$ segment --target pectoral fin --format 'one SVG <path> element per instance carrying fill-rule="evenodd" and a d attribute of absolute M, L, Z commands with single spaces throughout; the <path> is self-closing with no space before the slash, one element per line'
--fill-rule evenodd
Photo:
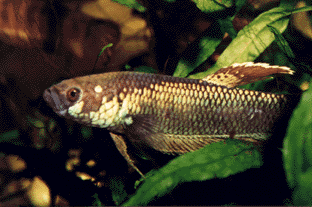
<path fill-rule="evenodd" d="M 111 132 L 110 133 L 110 134 L 117 148 L 121 154 L 125 159 L 129 165 L 133 168 L 144 178 L 145 178 L 142 172 L 134 165 L 134 161 L 132 160 L 127 152 L 127 146 L 122 135 L 118 135 Z"/>
<path fill-rule="evenodd" d="M 236 63 L 228 67 L 222 68 L 215 73 L 208 76 L 202 79 L 203 80 L 214 84 L 221 85 L 231 88 L 259 81 L 261 80 L 270 79 L 268 76 L 275 74 L 292 74 L 295 72 L 288 67 L 282 66 L 272 66 L 266 63 L 260 63 L 246 62 L 244 63 Z"/>

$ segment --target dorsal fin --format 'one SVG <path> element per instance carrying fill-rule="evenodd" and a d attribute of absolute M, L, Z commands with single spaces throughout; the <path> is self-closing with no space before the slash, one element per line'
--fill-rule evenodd
<path fill-rule="evenodd" d="M 201 80 L 203 80 L 213 84 L 222 85 L 230 88 L 239 86 L 271 78 L 270 75 L 277 74 L 292 74 L 295 72 L 289 68 L 285 66 L 270 65 L 266 63 L 260 63 L 246 62 L 244 63 L 236 63 L 231 65 L 231 66 L 219 69 L 216 73 L 209 75 Z"/>

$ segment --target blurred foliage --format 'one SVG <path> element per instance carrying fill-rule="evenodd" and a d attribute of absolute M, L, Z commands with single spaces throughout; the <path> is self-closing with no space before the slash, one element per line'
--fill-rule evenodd
<path fill-rule="evenodd" d="M 173 75 L 173 76 L 180 77 L 185 77 L 208 58 L 212 55 L 216 48 L 220 43 L 222 39 L 223 34 L 220 29 L 220 25 L 219 24 L 215 24 L 211 30 L 207 31 L 207 34 L 203 36 L 194 42 L 189 46 L 190 48 L 186 54 L 182 57 L 177 66 Z"/>
<path fill-rule="evenodd" d="M 293 203 L 295 206 L 304 205 L 312 206 L 312 155 L 311 151 L 312 147 L 312 112 L 311 108 L 312 98 L 312 89 L 310 86 L 307 91 L 303 93 L 302 98 L 298 106 L 294 112 L 289 124 L 287 131 L 287 135 L 285 139 L 283 150 L 284 164 L 286 175 L 289 185 L 294 190 L 293 195 Z"/>
<path fill-rule="evenodd" d="M 289 123 L 283 149 L 284 166 L 289 188 L 293 190 L 292 200 L 286 197 L 283 204 L 312 205 L 312 187 L 311 121 L 312 113 L 310 105 L 312 101 L 310 56 L 299 49 L 306 46 L 289 25 L 292 15 L 295 28 L 308 38 L 307 45 L 311 44 L 311 17 L 304 18 L 304 22 L 296 20 L 296 14 L 308 14 L 312 7 L 297 1 L 273 1 L 261 9 L 256 10 L 256 1 L 237 0 L 215 1 L 209 0 L 189 1 L 189 5 L 194 4 L 194 8 L 187 13 L 178 1 L 170 0 L 153 2 L 129 0 L 102 1 L 89 2 L 80 6 L 68 2 L 62 14 L 65 27 L 61 30 L 56 26 L 47 31 L 37 25 L 45 25 L 47 17 L 39 11 L 41 7 L 30 1 L 21 1 L 17 6 L 10 2 L 4 8 L 5 16 L 14 16 L 19 13 L 13 10 L 14 6 L 22 11 L 15 20 L 20 23 L 10 24 L 6 21 L 2 21 L 0 40 L 6 44 L 15 47 L 13 56 L 8 52 L 9 61 L 5 58 L 3 68 L 18 67 L 15 71 L 3 70 L 0 77 L 1 87 L 11 89 L 6 77 L 7 74 L 18 74 L 21 84 L 21 91 L 29 91 L 29 97 L 35 98 L 50 84 L 60 77 L 72 77 L 101 71 L 104 66 L 110 71 L 118 71 L 128 62 L 124 69 L 158 74 L 160 68 L 173 61 L 174 71 L 164 70 L 165 74 L 179 77 L 202 78 L 230 64 L 253 61 L 262 61 L 278 65 L 287 65 L 296 71 L 295 75 L 276 78 L 242 86 L 246 88 L 281 93 L 290 93 L 293 86 L 306 90 Z M 173 159 L 160 169 L 148 172 L 145 180 L 140 180 L 133 184 L 136 177 L 128 174 L 126 179 L 120 174 L 120 166 L 126 165 L 126 161 L 115 161 L 119 155 L 109 152 L 105 155 L 106 169 L 95 175 L 102 179 L 110 168 L 117 168 L 119 173 L 111 173 L 105 182 L 99 183 L 110 191 L 94 193 L 89 187 L 70 189 L 79 191 L 86 196 L 91 193 L 91 201 L 85 205 L 146 205 L 177 190 L 181 184 L 201 182 L 207 181 L 208 188 L 219 188 L 209 184 L 209 181 L 231 179 L 233 175 L 239 175 L 263 167 L 262 149 L 254 145 L 234 140 L 226 141 L 209 145 L 202 149 Z M 3 89 L 3 98 L 13 110 L 15 117 L 26 117 L 20 120 L 18 129 L 6 132 L 0 135 L 0 145 L 9 144 L 19 147 L 31 146 L 38 150 L 49 149 L 54 155 L 58 152 L 68 155 L 61 148 L 71 149 L 78 148 L 75 157 L 77 165 L 72 166 L 72 170 L 82 170 L 80 155 L 84 146 L 96 157 L 100 157 L 99 151 L 109 150 L 115 147 L 103 142 L 99 144 L 93 139 L 109 139 L 101 132 L 97 133 L 91 127 L 79 126 L 69 121 L 65 122 L 45 109 L 51 118 L 45 117 L 38 109 L 27 111 L 26 115 L 18 110 L 23 104 L 18 105 L 20 99 L 9 99 L 18 95 L 14 92 L 8 93 Z M 243 25 L 235 25 L 239 12 L 247 9 L 257 11 L 254 19 L 244 18 Z M 48 1 L 43 10 L 51 12 L 54 20 L 60 18 L 57 1 Z M 195 11 L 206 15 L 198 22 L 190 22 L 197 26 L 190 29 L 184 22 Z M 31 12 L 43 18 L 35 19 L 23 14 L 29 13 L 28 8 L 36 8 Z M 49 48 L 46 43 L 49 40 L 55 40 L 55 45 Z M 11 148 L 1 148 L 4 152 L 13 153 Z M 78 200 L 74 193 L 69 192 L 67 196 Z M 146 66 L 136 67 L 142 59 Z M 40 167 L 44 166 L 47 159 L 43 157 Z M 187 38 L 181 37 L 183 33 L 190 32 Z M 53 51 L 62 51 L 59 58 Z M 91 19 L 90 25 L 81 23 Z M 60 182 L 71 180 L 65 176 Z M 187 189 L 185 194 L 191 194 L 193 190 Z M 208 201 L 203 197 L 202 201 L 206 206 Z M 49 39 L 45 38 L 52 34 L 57 34 Z M 44 47 L 36 54 L 36 48 Z M 96 142 L 92 147 L 88 146 L 90 142 Z M 42 158 L 36 154 L 30 158 Z M 235 201 L 226 203 L 241 205 Z M 176 16 L 183 19 L 177 23 Z M 55 166 L 51 165 L 48 169 L 52 171 Z M 12 64 L 11 60 L 21 64 Z M 259 186 L 247 186 L 254 189 Z M 31 49 L 24 53 L 24 48 Z M 20 22 L 27 23 L 24 27 Z M 25 56 L 26 60 L 18 59 Z M 116 2 L 127 7 L 119 6 Z M 82 8 L 78 12 L 75 8 Z M 82 186 L 87 186 L 85 181 Z"/>
<path fill-rule="evenodd" d="M 103 203 L 102 204 L 99 198 L 98 199 L 98 194 L 94 194 L 93 197 L 95 199 L 93 203 L 92 202 L 92 206 L 104 206 Z"/>
<path fill-rule="evenodd" d="M 220 143 L 210 145 L 198 151 L 181 156 L 173 160 L 161 169 L 146 179 L 142 185 L 130 199 L 122 205 L 128 206 L 131 205 L 145 205 L 156 198 L 166 194 L 173 190 L 179 183 L 211 179 L 217 177 L 221 178 L 244 171 L 252 167 L 261 167 L 261 155 L 256 153 L 256 150 L 249 154 L 234 152 L 229 153 L 226 149 L 234 145 L 238 151 L 238 144 L 226 140 L 226 144 Z M 289 16 L 294 13 L 312 10 L 312 7 L 299 8 L 293 11 L 292 7 L 296 2 L 289 2 L 290 4 L 283 4 L 279 7 L 274 8 L 260 15 L 253 21 L 239 32 L 219 58 L 215 65 L 205 72 L 192 75 L 189 78 L 202 78 L 216 71 L 222 67 L 225 67 L 237 62 L 246 62 L 253 61 L 260 56 L 261 53 L 275 41 L 282 52 L 283 56 L 294 60 L 295 56 L 287 41 L 281 34 L 286 30 L 289 22 Z M 208 34 L 193 42 L 190 46 L 190 54 L 184 54 L 179 63 L 175 71 L 174 76 L 185 77 L 212 55 L 222 39 L 221 24 L 215 24 Z M 291 154 L 290 150 L 296 151 L 296 144 L 290 144 L 286 142 L 289 149 L 283 149 L 290 154 L 287 156 L 289 164 L 285 167 L 289 172 L 289 180 L 293 181 L 295 176 L 302 180 L 300 172 L 304 163 L 298 162 L 299 156 L 304 156 L 307 160 L 307 155 L 300 152 Z M 312 172 L 305 172 L 304 177 L 304 186 L 296 190 L 294 205 L 307 205 L 311 204 L 311 194 L 312 190 L 307 188 L 311 183 L 307 180 L 312 180 Z M 204 12 L 211 12 L 226 7 L 226 3 L 230 4 L 233 2 L 229 1 L 220 6 L 213 5 L 212 1 L 197 1 L 197 6 Z M 304 105 L 300 104 L 297 110 L 301 109 L 302 111 L 296 120 L 295 114 L 290 123 L 294 123 L 301 125 L 302 114 L 305 114 L 307 118 L 312 116 L 305 110 L 309 108 L 307 104 L 311 103 L 311 97 L 308 97 Z M 306 139 L 310 138 L 307 131 L 309 127 L 307 126 L 299 136 Z M 251 89 L 259 87 L 268 81 L 265 81 L 244 87 Z M 307 170 L 312 163 L 308 159 L 305 167 Z M 298 126 L 293 125 L 294 134 L 298 133 Z M 295 136 L 288 135 L 288 140 L 290 136 L 297 142 L 306 143 L 305 142 L 294 139 Z M 230 164 L 223 159 L 226 158 L 231 160 L 236 159 Z M 235 37 L 235 32 L 231 32 L 231 37 Z M 217 152 L 219 146 L 223 151 Z M 298 84 L 299 85 L 306 79 L 302 79 Z M 304 149 L 310 149 L 308 144 Z M 211 161 L 208 157 L 215 157 Z M 237 155 L 243 156 L 241 160 Z M 289 127 L 289 132 L 293 129 Z M 229 29 L 230 27 L 222 26 Z M 291 187 L 295 187 L 294 183 Z"/>
<path fill-rule="evenodd" d="M 140 12 L 145 12 L 146 10 L 147 9 L 135 0 L 112 0 L 119 3 L 120 4 L 127 6 L 127 7 L 135 9 Z"/>
<path fill-rule="evenodd" d="M 23 143 L 21 139 L 19 139 L 19 132 L 18 130 L 15 130 L 11 131 L 1 134 L 0 139 L 0 143 L 9 143 L 14 144 L 19 146 L 23 146 Z"/>
<path fill-rule="evenodd" d="M 155 68 L 145 66 L 141 66 L 136 68 L 133 70 L 139 72 L 152 73 L 157 73 L 157 70 L 153 69 Z"/>
<path fill-rule="evenodd" d="M 128 196 L 127 193 L 124 188 L 125 187 L 123 181 L 117 178 L 110 180 L 110 187 L 112 191 L 112 198 L 115 204 L 116 205 L 120 205 L 127 197 Z"/>
<path fill-rule="evenodd" d="M 214 1 L 196 0 L 194 0 L 194 1 L 199 9 L 203 12 L 208 13 L 216 12 L 218 11 L 222 11 L 228 8 L 230 8 L 234 6 L 239 6 L 237 7 L 244 5 L 244 4 L 246 0 L 240 0 L 236 1 L 232 0 L 228 0 L 220 2 Z"/>

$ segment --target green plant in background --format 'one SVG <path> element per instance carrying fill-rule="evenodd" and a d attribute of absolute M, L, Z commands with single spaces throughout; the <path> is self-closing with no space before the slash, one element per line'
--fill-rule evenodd
<path fill-rule="evenodd" d="M 280 49 L 280 61 L 274 64 L 287 65 L 294 69 L 295 56 L 282 34 L 287 29 L 291 14 L 306 11 L 311 11 L 312 7 L 306 7 L 298 9 L 293 9 L 295 2 L 289 1 L 282 1 L 279 6 L 271 9 L 261 14 L 249 24 L 236 34 L 232 22 L 235 15 L 225 18 L 219 18 L 209 31 L 189 46 L 190 50 L 181 58 L 173 75 L 177 77 L 203 78 L 221 68 L 236 63 L 255 61 L 274 41 Z M 128 195 L 121 180 L 112 179 L 109 186 L 112 191 L 112 198 L 117 206 L 121 204 L 127 206 L 146 205 L 155 199 L 172 191 L 179 183 L 209 180 L 215 178 L 224 178 L 247 170 L 251 168 L 259 168 L 262 164 L 261 150 L 255 146 L 235 140 L 225 140 L 226 145 L 222 142 L 209 145 L 202 149 L 184 155 L 174 159 L 160 169 L 149 172 L 146 179 L 142 180 L 134 195 Z M 283 149 L 285 171 L 290 188 L 294 189 L 292 201 L 294 205 L 312 205 L 312 167 L 312 139 L 311 135 L 312 125 L 312 91 L 311 86 L 303 95 L 301 100 L 293 114 L 288 127 Z M 235 5 L 237 13 L 245 3 L 245 0 L 231 1 L 208 1 L 200 0 L 195 2 L 197 6 L 202 12 L 209 13 L 222 11 Z M 205 72 L 193 74 L 194 69 L 200 66 L 211 56 L 219 45 L 226 31 L 233 39 L 231 43 L 221 55 L 215 64 Z M 45 125 L 40 117 L 33 118 L 29 117 L 28 122 L 38 130 L 38 136 L 43 139 L 47 136 L 47 131 L 51 132 L 55 128 L 56 122 L 52 121 Z M 0 142 L 9 142 L 21 146 L 18 130 L 0 135 Z M 140 12 L 145 12 L 147 9 L 136 1 L 117 0 L 116 2 L 135 9 Z M 304 82 L 310 82 L 310 76 L 306 72 L 298 82 L 286 77 L 289 82 L 299 86 Z M 268 81 L 263 81 L 243 87 L 250 89 L 260 88 Z M 141 72 L 156 72 L 151 68 L 144 66 L 134 69 Z M 92 132 L 86 128 L 82 128 L 83 137 L 90 137 Z M 94 205 L 102 205 L 96 194 Z M 99 56 L 108 47 L 113 45 L 109 44 L 102 51 Z M 168 0 L 168 7 L 173 2 Z M 307 66 L 304 70 L 310 70 Z"/>
<path fill-rule="evenodd" d="M 286 174 L 287 179 L 290 187 L 294 189 L 293 198 L 293 204 L 297 206 L 302 205 L 312 205 L 312 137 L 312 109 L 311 105 L 312 101 L 312 88 L 310 87 L 306 92 L 304 92 L 301 100 L 298 106 L 295 110 L 289 124 L 287 131 L 287 135 L 285 139 L 283 148 L 284 166 Z"/>
<path fill-rule="evenodd" d="M 203 149 L 179 157 L 173 160 L 165 166 L 148 177 L 134 195 L 127 201 L 123 205 L 127 206 L 132 205 L 146 205 L 152 200 L 165 194 L 171 191 L 178 183 L 202 180 L 208 180 L 216 177 L 221 178 L 244 171 L 250 168 L 257 168 L 261 166 L 261 156 L 257 150 L 240 142 L 234 142 L 231 140 L 226 142 L 225 147 L 220 143 L 212 144 L 207 146 Z M 204 72 L 191 75 L 188 78 L 202 78 L 217 71 L 221 68 L 236 63 L 253 61 L 260 56 L 261 53 L 275 41 L 282 52 L 283 60 L 291 59 L 294 62 L 295 56 L 284 37 L 281 34 L 287 29 L 289 23 L 290 15 L 294 13 L 306 11 L 311 11 L 312 7 L 306 7 L 298 9 L 293 9 L 294 2 L 290 2 L 282 1 L 279 7 L 274 8 L 261 14 L 248 25 L 243 28 L 232 41 L 231 43 L 221 55 L 215 65 Z M 293 203 L 296 205 L 312 205 L 312 190 L 311 186 L 312 178 L 312 155 L 311 151 L 312 147 L 311 127 L 312 113 L 311 109 L 312 97 L 312 88 L 303 94 L 303 98 L 295 111 L 290 123 L 285 141 L 283 152 L 285 162 L 284 165 L 290 187 L 296 190 L 293 195 Z M 192 43 L 190 51 L 180 60 L 173 76 L 182 77 L 186 77 L 197 67 L 205 61 L 215 50 L 219 44 L 224 33 L 221 26 L 228 23 L 229 19 L 219 20 L 209 32 L 201 38 Z M 204 12 L 211 12 L 231 5 L 232 1 L 226 1 L 222 6 L 218 5 L 213 1 L 195 1 L 198 7 Z M 305 75 L 295 84 L 299 86 L 305 81 L 310 81 L 310 75 Z M 245 86 L 245 88 L 254 89 L 260 86 L 267 81 L 263 81 L 255 84 Z M 233 145 L 237 147 L 235 152 L 230 150 Z M 235 2 L 240 6 L 244 0 Z M 237 35 L 233 32 L 229 32 L 234 36 Z M 286 65 L 282 61 L 279 65 Z M 226 28 L 231 31 L 232 27 Z M 291 62 L 287 62 L 292 66 Z"/>
<path fill-rule="evenodd" d="M 254 20 L 240 31 L 237 36 L 226 49 L 219 58 L 215 65 L 205 72 L 196 74 L 189 77 L 192 78 L 201 78 L 205 77 L 209 74 L 213 73 L 220 69 L 220 68 L 228 66 L 234 63 L 248 62 L 253 61 L 276 39 L 273 32 L 271 32 L 271 28 L 273 28 L 280 33 L 283 33 L 286 29 L 288 25 L 289 21 L 289 16 L 294 13 L 299 12 L 307 11 L 311 10 L 311 7 L 307 8 L 302 8 L 294 10 L 288 6 L 283 5 L 275 8 L 261 14 Z"/>
<path fill-rule="evenodd" d="M 257 168 L 261 166 L 261 156 L 259 150 L 249 144 L 243 143 L 236 140 L 227 140 L 226 144 L 222 142 L 212 144 L 202 149 L 182 155 L 175 159 L 146 179 L 142 185 L 137 191 L 135 195 L 133 196 L 126 202 L 122 205 L 129 206 L 147 205 L 152 200 L 165 194 L 174 189 L 181 182 L 202 181 L 217 178 L 224 178 L 237 173 L 242 172 L 250 168 Z"/>

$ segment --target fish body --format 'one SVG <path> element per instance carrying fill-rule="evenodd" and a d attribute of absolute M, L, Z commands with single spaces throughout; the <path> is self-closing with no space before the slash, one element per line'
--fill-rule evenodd
<path fill-rule="evenodd" d="M 86 125 L 108 129 L 118 149 L 128 162 L 132 166 L 143 176 L 141 172 L 135 167 L 127 153 L 127 147 L 123 137 L 123 133 L 136 147 L 144 149 L 148 147 L 166 154 L 181 154 L 199 149 L 208 144 L 230 138 L 245 140 L 255 142 L 267 140 L 271 133 L 271 129 L 274 124 L 287 109 L 287 103 L 290 96 L 235 88 L 233 87 L 264 79 L 268 75 L 279 73 L 291 74 L 292 72 L 288 67 L 270 66 L 266 64 L 244 63 L 224 68 L 202 80 L 172 77 L 171 76 L 132 72 L 113 72 L 80 77 L 64 81 L 44 91 L 44 98 L 54 111 L 60 115 Z"/>

